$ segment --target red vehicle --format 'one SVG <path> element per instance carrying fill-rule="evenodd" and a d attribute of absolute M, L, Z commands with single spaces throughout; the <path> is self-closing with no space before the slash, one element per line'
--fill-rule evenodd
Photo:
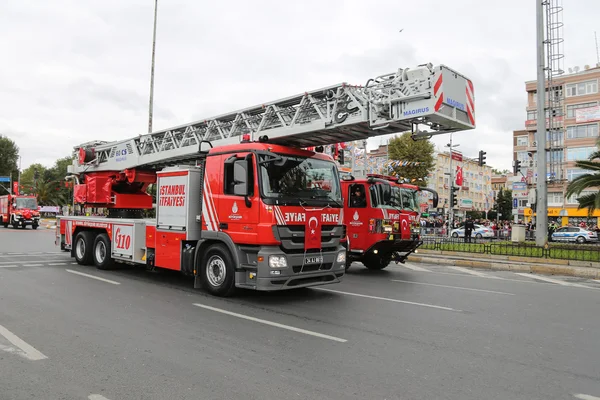
<path fill-rule="evenodd" d="M 91 142 L 76 147 L 73 165 L 69 166 L 70 178 L 76 180 L 74 201 L 86 207 L 101 207 L 108 210 L 108 217 L 59 217 L 55 243 L 71 254 L 79 264 L 105 269 L 120 263 L 175 270 L 195 277 L 195 287 L 202 286 L 215 295 L 230 295 L 236 287 L 260 290 L 279 290 L 340 282 L 345 272 L 346 256 L 342 193 L 337 166 L 331 157 L 321 153 L 325 145 L 403 131 L 419 124 L 430 126 L 432 135 L 475 128 L 474 122 L 453 102 L 444 103 L 444 92 L 466 102 L 471 81 L 444 66 L 434 67 L 428 64 L 409 70 L 402 70 L 370 80 L 368 87 L 340 84 L 208 119 L 116 142 Z M 144 219 L 144 211 L 153 208 L 153 198 L 147 192 L 149 185 L 157 183 L 156 219 Z M 442 77 L 451 83 L 443 90 Z M 408 90 L 413 93 L 405 99 L 401 95 Z M 439 82 L 434 87 L 423 80 Z M 316 152 L 303 149 L 314 145 Z"/>
<path fill-rule="evenodd" d="M 0 196 L 0 224 L 6 228 L 10 225 L 14 228 L 26 228 L 26 226 L 31 226 L 33 230 L 38 228 L 40 221 L 40 214 L 38 210 L 37 200 L 35 196 L 28 196 L 12 194 L 8 195 Z"/>
<path fill-rule="evenodd" d="M 342 190 L 345 198 L 344 223 L 347 228 L 347 268 L 355 261 L 362 262 L 368 269 L 377 270 L 385 268 L 392 260 L 404 263 L 409 254 L 415 251 L 422 243 L 418 218 L 420 211 L 419 191 L 427 191 L 433 193 L 433 206 L 437 208 L 438 194 L 433 190 L 399 182 L 397 178 L 380 175 L 370 174 L 365 178 L 356 180 L 353 176 L 345 177 L 342 181 Z"/>

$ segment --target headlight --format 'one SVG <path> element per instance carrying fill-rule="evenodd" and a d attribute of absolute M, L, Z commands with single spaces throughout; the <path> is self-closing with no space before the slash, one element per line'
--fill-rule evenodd
<path fill-rule="evenodd" d="M 287 261 L 285 256 L 281 256 L 271 255 L 268 260 L 269 262 L 269 267 L 272 268 L 286 268 L 287 266 Z"/>
<path fill-rule="evenodd" d="M 385 226 L 383 227 L 384 231 L 384 232 L 389 233 L 393 232 L 392 231 L 392 226 Z"/>
<path fill-rule="evenodd" d="M 344 251 L 340 252 L 339 252 L 337 256 L 337 262 L 340 263 L 345 263 L 346 259 L 346 252 Z"/>

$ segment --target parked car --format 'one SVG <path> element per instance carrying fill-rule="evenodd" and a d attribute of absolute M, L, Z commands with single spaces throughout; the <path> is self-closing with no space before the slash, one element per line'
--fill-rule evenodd
<path fill-rule="evenodd" d="M 596 232 L 588 230 L 584 228 L 576 227 L 561 227 L 555 231 L 552 235 L 552 241 L 561 241 L 582 243 L 589 242 L 598 242 L 598 236 Z"/>
<path fill-rule="evenodd" d="M 479 238 L 477 239 L 484 238 L 494 238 L 494 233 L 492 229 L 488 227 L 482 225 L 474 224 L 475 228 L 472 233 L 472 237 Z M 464 226 L 459 228 L 458 228 L 451 231 L 451 235 L 453 238 L 464 237 L 465 235 L 465 231 Z"/>

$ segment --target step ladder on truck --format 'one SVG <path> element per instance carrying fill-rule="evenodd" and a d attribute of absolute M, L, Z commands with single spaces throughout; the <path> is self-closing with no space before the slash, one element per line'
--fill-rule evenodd
<path fill-rule="evenodd" d="M 438 207 L 438 195 L 435 190 L 428 188 L 423 188 L 403 182 L 397 177 L 374 174 L 368 174 L 362 178 L 356 178 L 351 175 L 344 176 L 341 184 L 345 202 L 344 223 L 347 229 L 347 257 L 346 270 L 356 261 L 360 262 L 367 268 L 371 270 L 381 270 L 388 266 L 391 261 L 404 263 L 410 254 L 416 251 L 423 243 L 420 233 L 420 226 L 418 222 L 420 213 L 420 192 L 430 192 L 432 196 L 432 207 Z"/>
<path fill-rule="evenodd" d="M 75 157 L 67 178 L 75 180 L 75 201 L 87 207 L 100 207 L 108 210 L 106 217 L 61 216 L 56 231 L 56 244 L 71 254 L 79 264 L 105 269 L 120 263 L 175 270 L 194 277 L 194 287 L 203 287 L 214 295 L 227 296 L 236 288 L 273 291 L 341 282 L 346 262 L 343 202 L 337 165 L 331 157 L 322 153 L 322 146 L 411 130 L 415 139 L 475 128 L 471 85 L 468 79 L 447 67 L 427 64 L 370 79 L 364 87 L 340 84 L 168 129 L 115 142 L 91 142 L 75 147 Z M 145 190 L 155 182 L 157 186 L 155 219 L 143 218 L 144 210 L 153 209 L 153 199 Z M 311 183 L 324 179 L 333 183 L 326 190 Z M 318 152 L 303 150 L 310 146 L 317 146 Z"/>

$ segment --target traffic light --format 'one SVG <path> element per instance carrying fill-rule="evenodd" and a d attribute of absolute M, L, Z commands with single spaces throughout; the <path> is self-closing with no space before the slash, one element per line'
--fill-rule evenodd
<path fill-rule="evenodd" d="M 513 171 L 514 175 L 516 175 L 520 172 L 521 168 L 521 161 L 519 160 L 514 160 L 513 165 Z"/>
<path fill-rule="evenodd" d="M 452 186 L 450 190 L 450 207 L 453 208 L 458 204 L 457 195 L 458 188 Z"/>
<path fill-rule="evenodd" d="M 340 165 L 343 165 L 344 163 L 344 153 L 345 153 L 344 149 L 340 149 L 338 157 L 338 161 Z"/>
<path fill-rule="evenodd" d="M 479 153 L 479 161 L 478 163 L 480 167 L 486 164 L 486 160 L 485 162 L 486 156 L 486 152 L 482 150 L 480 150 Z"/>

